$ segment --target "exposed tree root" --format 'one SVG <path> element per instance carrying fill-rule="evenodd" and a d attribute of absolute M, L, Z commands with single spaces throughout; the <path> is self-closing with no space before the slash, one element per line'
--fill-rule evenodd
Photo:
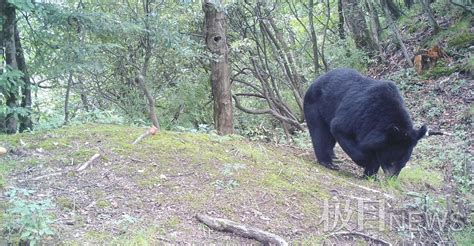
<path fill-rule="evenodd" d="M 265 245 L 283 245 L 285 246 L 289 244 L 281 237 L 275 234 L 268 232 L 249 226 L 225 219 L 215 218 L 203 214 L 199 214 L 195 216 L 200 222 L 215 230 L 234 233 L 235 234 L 244 237 L 257 240 Z"/>

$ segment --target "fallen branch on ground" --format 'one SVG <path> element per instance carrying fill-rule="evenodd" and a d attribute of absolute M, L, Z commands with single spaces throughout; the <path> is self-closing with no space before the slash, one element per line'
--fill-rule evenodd
<path fill-rule="evenodd" d="M 441 135 L 452 136 L 452 134 L 447 132 L 440 131 L 434 130 L 428 130 L 426 135 L 429 136 Z"/>
<path fill-rule="evenodd" d="M 84 170 L 92 163 L 101 156 L 99 153 L 97 153 L 93 156 L 87 161 L 79 167 L 79 168 L 75 171 L 80 172 Z"/>
<path fill-rule="evenodd" d="M 200 222 L 215 230 L 234 233 L 240 236 L 256 240 L 266 245 L 270 244 L 273 245 L 283 245 L 287 246 L 288 244 L 283 238 L 275 234 L 261 230 L 260 229 L 241 224 L 230 220 L 225 219 L 215 218 L 203 214 L 199 214 L 195 216 Z"/>
<path fill-rule="evenodd" d="M 154 127 L 149 128 L 146 132 L 139 136 L 132 144 L 134 145 L 138 143 L 144 139 L 145 138 L 152 135 L 155 135 L 158 129 L 157 128 L 153 126 Z"/>
<path fill-rule="evenodd" d="M 329 237 L 342 236 L 358 236 L 363 237 L 365 238 L 381 244 L 383 245 L 387 245 L 391 246 L 392 244 L 384 240 L 376 238 L 373 237 L 359 232 L 337 232 L 330 234 Z"/>
<path fill-rule="evenodd" d="M 375 193 L 381 194 L 382 195 L 387 198 L 392 199 L 394 199 L 394 197 L 388 194 L 374 189 L 357 184 L 347 181 L 346 182 L 352 185 L 365 190 L 368 191 Z"/>
<path fill-rule="evenodd" d="M 22 180 L 18 180 L 19 184 L 20 183 L 28 181 L 37 181 L 45 178 L 61 175 L 64 173 L 62 172 L 55 172 L 57 173 L 52 173 L 43 175 L 30 179 Z"/>
<path fill-rule="evenodd" d="M 30 180 L 33 181 L 37 181 L 48 177 L 57 176 L 63 174 L 62 172 L 55 172 L 57 173 L 52 173 L 36 177 Z"/>

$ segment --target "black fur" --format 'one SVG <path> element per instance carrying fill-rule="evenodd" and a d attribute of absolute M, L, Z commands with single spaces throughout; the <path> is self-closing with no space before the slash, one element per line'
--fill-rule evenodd
<path fill-rule="evenodd" d="M 304 99 L 304 110 L 305 116 L 312 140 L 315 153 L 319 163 L 329 168 L 338 169 L 332 162 L 333 151 L 336 141 L 355 163 L 365 168 L 364 175 L 369 176 L 376 175 L 381 165 L 386 175 L 397 176 L 409 159 L 413 150 L 419 139 L 425 135 L 427 129 L 425 125 L 418 129 L 414 129 L 411 119 L 398 90 L 393 82 L 389 81 L 375 80 L 364 76 L 352 69 L 341 68 L 333 70 L 320 77 L 309 87 Z"/>

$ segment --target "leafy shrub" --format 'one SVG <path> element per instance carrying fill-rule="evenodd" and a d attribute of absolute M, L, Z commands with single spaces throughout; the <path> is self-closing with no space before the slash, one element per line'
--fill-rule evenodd
<path fill-rule="evenodd" d="M 14 188 L 5 193 L 8 199 L 9 207 L 6 212 L 3 228 L 6 233 L 10 236 L 15 243 L 26 243 L 30 245 L 37 245 L 46 237 L 54 235 L 54 230 L 50 227 L 53 221 L 47 210 L 52 208 L 53 204 L 50 200 L 34 201 L 27 200 L 28 198 L 33 192 L 33 191 L 22 189 L 18 189 Z"/>

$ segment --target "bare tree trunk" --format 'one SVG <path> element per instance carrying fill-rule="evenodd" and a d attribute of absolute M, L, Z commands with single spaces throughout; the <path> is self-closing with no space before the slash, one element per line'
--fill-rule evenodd
<path fill-rule="evenodd" d="M 329 27 L 330 15 L 331 13 L 330 4 L 329 0 L 326 0 L 326 21 L 324 27 L 324 32 L 323 39 L 321 47 L 321 57 L 326 73 L 329 69 L 329 67 L 326 61 L 325 54 L 324 56 L 326 38 L 327 36 L 327 31 Z"/>
<path fill-rule="evenodd" d="M 69 75 L 68 82 L 66 89 L 65 99 L 64 104 L 64 124 L 67 124 L 69 121 L 69 103 L 70 93 L 73 82 L 73 72 L 71 71 Z"/>
<path fill-rule="evenodd" d="M 405 58 L 408 64 L 412 67 L 413 67 L 413 63 L 410 56 L 409 57 L 408 52 L 404 43 L 403 42 L 400 32 L 399 32 L 397 27 L 392 18 L 390 12 L 386 3 L 384 0 L 381 0 L 382 7 L 384 11 L 388 24 L 390 27 L 396 39 L 399 44 Z"/>
<path fill-rule="evenodd" d="M 385 56 L 380 40 L 380 35 L 382 31 L 377 9 L 376 9 L 371 0 L 367 0 L 365 1 L 370 17 L 370 28 L 372 35 L 374 41 L 378 49 L 380 57 L 385 57 Z"/>
<path fill-rule="evenodd" d="M 385 1 L 390 12 L 395 19 L 399 19 L 397 18 L 401 17 L 402 13 L 400 10 L 393 1 L 394 0 L 385 0 Z"/>
<path fill-rule="evenodd" d="M 155 107 L 155 103 L 154 99 L 152 95 L 148 89 L 144 80 L 144 76 L 140 74 L 135 79 L 135 81 L 139 86 L 144 93 L 147 98 L 149 107 L 149 114 L 150 120 L 151 120 L 154 127 L 158 130 L 160 130 L 160 126 L 158 121 L 156 112 Z"/>
<path fill-rule="evenodd" d="M 369 53 L 374 53 L 377 48 L 369 32 L 365 18 L 365 14 L 359 4 L 359 0 L 342 0 L 342 4 L 344 13 L 345 22 L 349 29 L 357 47 L 364 50 Z"/>
<path fill-rule="evenodd" d="M 153 51 L 152 43 L 148 30 L 150 29 L 148 21 L 146 16 L 148 16 L 152 11 L 150 5 L 151 1 L 145 1 L 143 4 L 145 14 L 146 14 L 144 22 L 145 22 L 145 27 L 147 31 L 142 38 L 142 42 L 144 46 L 144 55 L 143 64 L 139 75 L 135 79 L 135 81 L 143 92 L 147 99 L 149 108 L 148 113 L 154 127 L 158 130 L 160 130 L 160 127 L 155 108 L 155 100 L 147 86 L 145 79 L 147 75 L 148 69 L 152 55 L 152 49 Z"/>
<path fill-rule="evenodd" d="M 338 19 L 339 17 L 338 26 L 338 30 L 340 39 L 345 39 L 344 24 L 344 18 L 343 11 L 342 0 L 337 0 L 338 6 Z"/>
<path fill-rule="evenodd" d="M 311 37 L 312 47 L 313 56 L 313 60 L 314 70 L 315 74 L 318 74 L 320 65 L 319 66 L 318 46 L 317 42 L 317 38 L 314 25 L 314 13 L 313 15 L 314 7 L 314 0 L 309 0 L 308 13 L 309 24 Z"/>
<path fill-rule="evenodd" d="M 214 102 L 214 120 L 218 133 L 222 135 L 233 134 L 233 118 L 232 99 L 230 77 L 230 70 L 228 60 L 228 49 L 226 41 L 225 24 L 225 14 L 222 9 L 223 0 L 218 1 L 218 4 L 214 4 L 215 1 L 209 0 L 204 0 L 202 7 L 205 14 L 204 28 L 206 45 L 212 54 L 211 67 L 211 83 Z"/>
<path fill-rule="evenodd" d="M 434 34 L 435 32 L 436 34 L 439 30 L 439 26 L 437 22 L 431 9 L 429 0 L 420 0 L 422 6 L 424 11 L 427 16 L 431 26 L 432 26 Z"/>
<path fill-rule="evenodd" d="M 16 58 L 15 33 L 15 26 L 16 18 L 15 7 L 7 2 L 6 0 L 1 0 L 0 5 L 1 12 L 4 19 L 3 24 L 3 44 L 1 45 L 5 47 L 5 56 L 6 64 L 12 68 L 10 69 L 17 70 L 18 66 Z M 18 128 L 18 116 L 16 112 L 14 112 L 18 106 L 17 101 L 17 92 L 14 88 L 13 91 L 6 91 L 5 93 L 7 106 L 13 111 L 7 114 L 5 122 L 5 132 L 12 134 L 17 132 Z"/>
<path fill-rule="evenodd" d="M 33 123 L 31 117 L 32 105 L 31 84 L 30 77 L 28 72 L 23 49 L 21 45 L 20 34 L 17 26 L 15 23 L 15 39 L 16 53 L 16 57 L 18 68 L 23 74 L 22 81 L 23 79 L 23 84 L 21 87 L 22 98 L 21 99 L 21 107 L 27 110 L 26 115 L 20 115 L 19 118 L 20 122 L 19 131 L 22 132 L 26 130 L 33 130 Z"/>

